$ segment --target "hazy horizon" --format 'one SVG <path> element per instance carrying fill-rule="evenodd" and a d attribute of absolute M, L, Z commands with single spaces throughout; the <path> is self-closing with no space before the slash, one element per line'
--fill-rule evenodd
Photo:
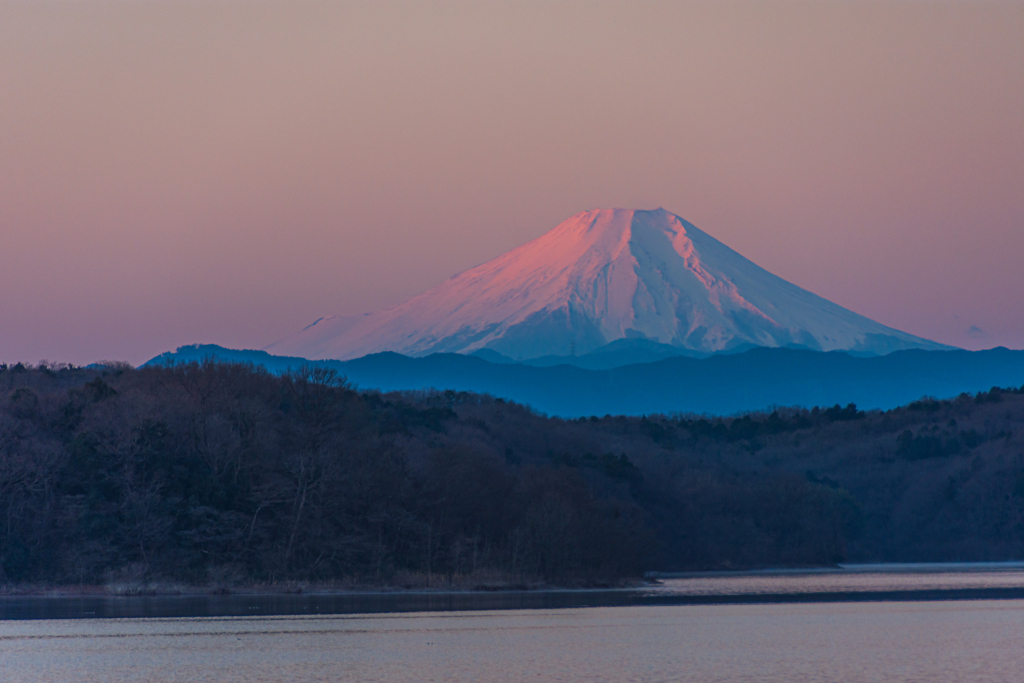
<path fill-rule="evenodd" d="M 0 289 L 0 362 L 127 360 L 135 364 L 189 342 L 259 349 L 326 315 L 364 313 L 396 304 L 546 232 L 576 212 L 599 207 L 666 208 L 778 276 L 880 323 L 935 341 L 967 348 L 1024 347 L 1024 15 L 1024 2 L 961 2 L 431 3 L 230 2 L 61 0 L 0 3 Z"/>

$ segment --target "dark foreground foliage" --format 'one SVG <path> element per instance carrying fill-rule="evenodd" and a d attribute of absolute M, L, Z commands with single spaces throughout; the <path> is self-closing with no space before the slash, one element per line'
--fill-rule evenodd
<path fill-rule="evenodd" d="M 886 413 L 864 414 L 854 406 L 780 411 L 723 419 L 686 416 L 547 418 L 501 399 L 465 393 L 382 394 L 356 391 L 329 370 L 315 368 L 279 377 L 249 365 L 205 362 L 168 367 L 80 369 L 53 365 L 0 367 L 0 582 L 97 583 L 129 574 L 191 583 L 347 579 L 384 584 L 407 572 L 442 577 L 498 575 L 505 580 L 598 581 L 640 574 L 643 570 L 825 564 L 850 559 L 1004 559 L 1024 557 L 1024 461 L 1018 435 L 1024 435 L 1024 396 L 998 390 L 951 401 L 923 401 Z"/>

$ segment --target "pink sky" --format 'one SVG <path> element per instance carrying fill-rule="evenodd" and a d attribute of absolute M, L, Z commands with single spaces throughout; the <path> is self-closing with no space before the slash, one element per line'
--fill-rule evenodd
<path fill-rule="evenodd" d="M 259 349 L 326 314 L 365 312 L 392 305 L 543 233 L 578 211 L 598 207 L 667 208 L 778 275 L 883 324 L 968 349 L 1024 345 L 1024 2 L 555 2 L 345 3 L 74 0 L 0 3 L 0 362 L 127 360 L 137 363 L 187 342 Z"/>

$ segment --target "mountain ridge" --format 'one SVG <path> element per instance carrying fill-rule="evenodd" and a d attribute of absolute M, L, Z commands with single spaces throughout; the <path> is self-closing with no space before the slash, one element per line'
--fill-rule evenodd
<path fill-rule="evenodd" d="M 273 356 L 264 351 L 237 351 L 211 345 L 192 345 L 161 355 L 146 363 L 193 362 L 208 358 L 231 362 L 252 362 L 278 374 L 311 365 L 333 369 L 361 388 L 385 391 L 438 389 L 483 393 L 528 405 L 543 413 L 565 417 L 683 413 L 727 415 L 779 406 L 825 406 L 854 403 L 863 409 L 890 409 L 929 396 L 942 399 L 998 387 L 1024 386 L 1024 352 L 1000 348 L 983 351 L 935 351 L 912 349 L 881 356 L 857 357 L 841 351 L 826 352 L 760 347 L 736 354 L 717 354 L 701 359 L 681 356 L 599 370 L 563 365 L 537 367 L 520 363 L 495 364 L 477 356 L 449 353 L 415 357 L 384 351 L 348 361 L 312 361 L 302 358 Z"/>

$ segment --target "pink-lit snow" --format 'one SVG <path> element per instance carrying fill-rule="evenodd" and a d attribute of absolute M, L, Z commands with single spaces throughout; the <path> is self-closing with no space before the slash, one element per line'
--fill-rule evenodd
<path fill-rule="evenodd" d="M 798 345 L 816 349 L 883 353 L 900 348 L 947 348 L 885 326 L 843 308 L 771 274 L 681 218 L 665 210 L 600 209 L 577 214 L 540 237 L 486 263 L 459 274 L 423 294 L 385 310 L 359 316 L 325 316 L 302 331 L 265 348 L 269 353 L 315 359 L 348 359 L 386 350 L 416 356 L 437 352 L 469 353 L 486 348 L 520 359 L 551 355 L 583 354 L 622 338 L 643 338 L 698 352 L 715 352 L 746 344 L 766 346 Z"/>

